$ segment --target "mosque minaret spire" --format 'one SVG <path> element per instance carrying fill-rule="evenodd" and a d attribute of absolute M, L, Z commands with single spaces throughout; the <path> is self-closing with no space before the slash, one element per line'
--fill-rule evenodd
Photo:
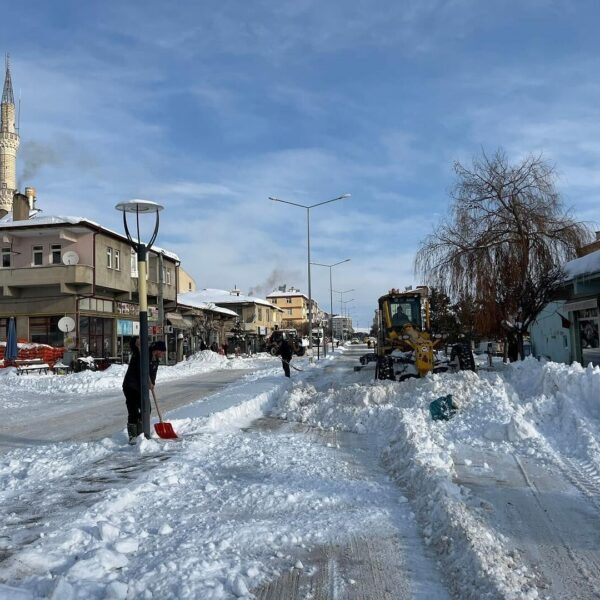
<path fill-rule="evenodd" d="M 15 106 L 9 59 L 7 54 L 6 61 L 5 78 L 0 108 L 0 216 L 11 211 L 14 193 L 17 187 L 16 182 L 16 158 L 20 140 L 15 120 Z"/>

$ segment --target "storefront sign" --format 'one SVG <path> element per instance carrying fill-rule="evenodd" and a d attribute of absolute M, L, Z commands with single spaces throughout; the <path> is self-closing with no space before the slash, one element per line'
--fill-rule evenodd
<path fill-rule="evenodd" d="M 139 308 L 136 304 L 121 302 L 116 302 L 115 305 L 116 312 L 123 315 L 138 316 L 139 312 Z"/>
<path fill-rule="evenodd" d="M 118 319 L 117 322 L 117 335 L 129 336 L 133 336 L 133 326 L 134 322 L 130 320 L 126 320 Z"/>
<path fill-rule="evenodd" d="M 123 302 L 115 302 L 115 308 L 116 312 L 121 315 L 125 315 L 135 317 L 139 317 L 139 306 L 135 304 Z M 154 306 L 148 306 L 148 321 L 158 321 L 158 307 Z"/>

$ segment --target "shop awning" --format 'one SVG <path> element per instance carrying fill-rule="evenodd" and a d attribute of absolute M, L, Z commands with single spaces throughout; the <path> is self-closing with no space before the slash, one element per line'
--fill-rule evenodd
<path fill-rule="evenodd" d="M 589 299 L 569 302 L 565 303 L 562 309 L 566 312 L 572 312 L 576 311 L 589 309 L 598 308 L 598 299 L 596 298 Z"/>
<path fill-rule="evenodd" d="M 167 313 L 166 316 L 167 319 L 173 328 L 178 329 L 190 329 L 194 326 L 192 320 L 181 315 L 176 313 Z"/>

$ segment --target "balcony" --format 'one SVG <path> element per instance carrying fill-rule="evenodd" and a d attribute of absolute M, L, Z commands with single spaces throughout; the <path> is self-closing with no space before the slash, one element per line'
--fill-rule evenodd
<path fill-rule="evenodd" d="M 33 288 L 43 286 L 60 286 L 61 293 L 72 293 L 78 291 L 85 291 L 81 288 L 91 287 L 93 283 L 93 267 L 85 265 L 50 265 L 46 266 L 19 268 L 0 268 L 0 288 L 5 296 L 13 296 L 18 295 L 18 289 Z"/>

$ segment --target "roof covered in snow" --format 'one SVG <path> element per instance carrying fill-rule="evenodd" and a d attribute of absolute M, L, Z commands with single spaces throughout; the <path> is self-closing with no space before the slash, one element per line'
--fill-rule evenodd
<path fill-rule="evenodd" d="M 586 255 L 567 262 L 564 266 L 567 278 L 572 279 L 586 275 L 600 274 L 600 250 L 598 250 Z"/>
<path fill-rule="evenodd" d="M 289 297 L 303 297 L 308 300 L 307 296 L 299 290 L 295 290 L 281 291 L 277 290 L 268 294 L 266 298 Z"/>
<path fill-rule="evenodd" d="M 195 292 L 189 292 L 176 295 L 178 304 L 184 306 L 219 313 L 224 315 L 237 317 L 238 315 L 235 311 L 219 306 L 213 303 L 200 301 L 191 297 Z"/>
<path fill-rule="evenodd" d="M 221 305 L 226 304 L 241 304 L 248 303 L 268 306 L 276 310 L 282 310 L 271 303 L 264 299 L 258 297 L 235 293 L 225 290 L 210 288 L 206 288 L 198 291 L 184 293 L 178 295 L 178 302 L 189 304 L 190 301 Z"/>
<path fill-rule="evenodd" d="M 103 226 L 96 222 L 84 217 L 74 216 L 63 216 L 43 215 L 39 212 L 32 213 L 29 219 L 14 221 L 10 212 L 0 219 L 0 230 L 42 227 L 57 225 L 79 225 L 102 231 L 128 242 L 126 236 Z M 153 245 L 151 250 L 175 261 L 180 261 L 178 255 L 160 247 Z"/>

